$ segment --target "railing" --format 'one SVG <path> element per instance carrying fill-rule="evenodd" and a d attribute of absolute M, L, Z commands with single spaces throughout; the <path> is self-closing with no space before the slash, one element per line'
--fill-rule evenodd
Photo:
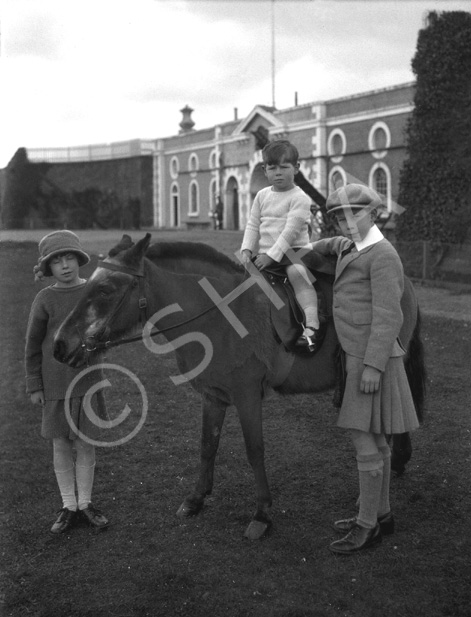
<path fill-rule="evenodd" d="M 427 241 L 403 242 L 398 241 L 394 244 L 403 261 L 405 273 L 411 277 L 423 280 L 438 280 L 471 284 L 471 243 L 457 244 L 451 244 Z"/>
<path fill-rule="evenodd" d="M 27 149 L 28 159 L 32 162 L 48 162 L 52 163 L 71 162 L 80 162 L 126 158 L 153 154 L 155 147 L 155 142 L 151 140 L 145 140 L 135 139 L 123 142 L 117 142 L 106 144 L 97 144 L 71 147 L 55 148 L 35 148 Z"/>

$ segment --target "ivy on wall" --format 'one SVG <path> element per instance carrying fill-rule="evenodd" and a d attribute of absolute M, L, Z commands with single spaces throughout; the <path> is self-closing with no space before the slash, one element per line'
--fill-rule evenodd
<path fill-rule="evenodd" d="M 427 26 L 419 32 L 416 53 L 412 61 L 412 69 L 416 77 L 415 107 L 407 126 L 408 156 L 401 171 L 398 201 L 406 210 L 397 220 L 396 234 L 399 240 L 426 240 L 451 243 L 460 243 L 467 239 L 471 224 L 471 13 L 457 12 L 429 12 L 427 19 Z"/>
<path fill-rule="evenodd" d="M 82 190 L 65 190 L 49 179 L 47 173 L 51 165 L 47 163 L 32 163 L 28 160 L 26 148 L 19 148 L 9 163 L 5 171 L 4 187 L 2 191 L 0 214 L 1 226 L 6 229 L 19 229 L 33 227 L 38 227 L 82 229 L 95 227 L 103 229 L 110 228 L 140 228 L 141 201 L 139 197 L 130 197 L 125 201 L 119 198 L 114 191 L 98 188 L 92 186 Z"/>

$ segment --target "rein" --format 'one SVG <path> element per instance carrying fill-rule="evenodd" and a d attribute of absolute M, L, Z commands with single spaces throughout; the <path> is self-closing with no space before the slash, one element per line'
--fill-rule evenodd
<path fill-rule="evenodd" d="M 144 280 L 144 269 L 142 263 L 139 270 L 107 262 L 100 261 L 97 266 L 107 269 L 130 275 L 134 277 L 114 310 L 96 335 L 87 338 L 81 345 L 87 352 L 100 351 L 114 347 L 138 341 L 142 338 L 142 333 L 129 337 L 113 341 L 109 340 L 104 342 L 96 339 L 102 336 L 111 322 L 132 292 L 133 287 L 139 285 L 139 298 L 138 305 L 140 313 L 140 324 L 143 328 L 148 319 L 147 314 L 147 300 L 145 295 Z M 153 337 L 163 333 L 190 323 L 198 319 L 220 305 L 213 303 L 211 306 L 194 316 L 176 324 L 159 330 L 155 329 L 149 336 Z M 88 341 L 91 341 L 91 346 L 88 345 Z"/>

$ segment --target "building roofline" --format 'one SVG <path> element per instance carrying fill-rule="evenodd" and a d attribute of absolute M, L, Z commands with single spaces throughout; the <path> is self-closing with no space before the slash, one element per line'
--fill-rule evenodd
<path fill-rule="evenodd" d="M 359 93 L 331 99 L 321 99 L 300 104 L 289 107 L 276 110 L 272 112 L 275 115 L 279 113 L 312 106 L 350 100 L 355 99 L 374 94 L 378 94 L 384 92 L 402 89 L 408 87 L 416 86 L 416 81 L 413 81 L 377 89 L 366 91 Z"/>

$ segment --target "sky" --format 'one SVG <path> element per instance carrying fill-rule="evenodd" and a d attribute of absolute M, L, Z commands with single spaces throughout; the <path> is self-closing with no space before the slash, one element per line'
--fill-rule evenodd
<path fill-rule="evenodd" d="M 299 104 L 325 100 L 413 81 L 411 62 L 427 11 L 471 10 L 471 0 L 395 0 L 93 0 L 2 0 L 0 16 L 0 168 L 5 167 L 19 147 L 36 148 L 108 143 L 138 138 L 153 139 L 178 134 L 181 110 L 186 104 L 194 109 L 195 130 L 233 120 L 235 107 L 241 120 L 258 104 L 273 105 L 279 109 L 294 106 L 296 92 Z M 272 59 L 276 70 L 273 102 Z"/>

